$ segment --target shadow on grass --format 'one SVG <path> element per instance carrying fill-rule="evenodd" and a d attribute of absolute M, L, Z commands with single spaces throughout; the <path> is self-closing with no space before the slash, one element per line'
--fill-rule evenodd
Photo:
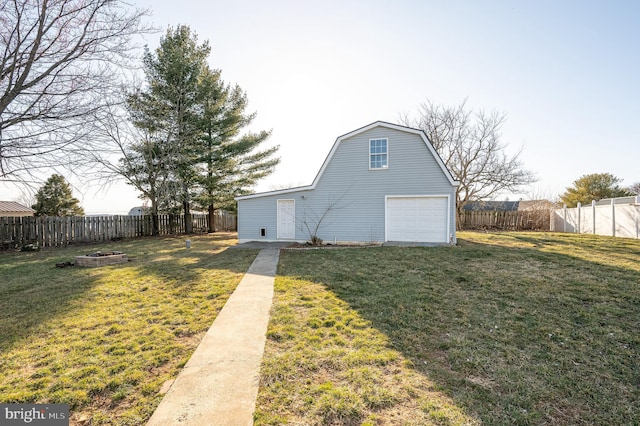
<path fill-rule="evenodd" d="M 585 234 L 557 233 L 550 233 L 530 236 L 525 234 L 514 234 L 513 238 L 517 240 L 529 243 L 538 248 L 561 246 L 564 246 L 570 249 L 587 250 L 594 250 L 601 254 L 606 253 L 618 258 L 625 257 L 632 257 L 637 260 L 640 256 L 640 246 L 635 239 Z"/>
<path fill-rule="evenodd" d="M 229 234 L 220 234 L 183 237 L 152 237 L 103 243 L 98 245 L 76 245 L 30 253 L 4 253 L 0 258 L 0 354 L 4 353 L 37 330 L 41 331 L 41 325 L 58 316 L 67 314 L 75 309 L 79 301 L 99 283 L 114 274 L 130 270 L 138 278 L 152 283 L 161 281 L 172 286 L 176 293 L 188 293 L 190 283 L 211 268 L 226 270 L 239 274 L 247 270 L 238 268 L 237 255 L 226 250 L 233 242 Z M 130 259 L 130 263 L 113 265 L 97 268 L 85 268 L 77 267 L 55 268 L 57 262 L 73 262 L 76 256 L 100 251 L 116 250 L 126 252 Z M 185 243 L 186 237 L 192 240 L 191 248 L 186 250 Z M 120 285 L 129 286 L 129 281 L 123 278 Z M 256 250 L 245 254 L 254 257 Z"/>
<path fill-rule="evenodd" d="M 163 383 L 173 378 L 184 365 L 255 257 L 257 250 L 230 251 L 225 249 L 235 243 L 235 234 L 190 237 L 191 249 L 185 247 L 185 237 L 140 239 L 92 246 L 75 246 L 60 250 L 49 250 L 39 253 L 0 256 L 0 402 L 65 403 L 71 407 L 71 424 L 83 424 L 90 418 L 92 424 L 145 424 L 162 397 L 159 392 Z M 128 254 L 132 262 L 98 268 L 55 268 L 55 262 L 73 261 L 74 256 L 98 251 L 119 250 Z"/>
<path fill-rule="evenodd" d="M 296 277 L 322 284 L 389 338 L 392 346 L 410 360 L 416 369 L 437 383 L 457 405 L 487 424 L 632 424 L 640 422 L 640 403 L 637 397 L 637 385 L 640 381 L 640 338 L 637 332 L 640 326 L 640 272 L 633 267 L 613 266 L 617 253 L 625 262 L 630 255 L 640 262 L 640 242 L 578 237 L 568 238 L 546 234 L 506 234 L 485 242 L 482 238 L 461 239 L 458 247 L 321 250 L 282 253 L 279 275 Z M 580 251 L 570 251 L 577 243 Z"/>

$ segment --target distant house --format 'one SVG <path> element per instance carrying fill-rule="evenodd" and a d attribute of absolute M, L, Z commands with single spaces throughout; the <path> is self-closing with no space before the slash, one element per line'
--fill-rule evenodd
<path fill-rule="evenodd" d="M 464 204 L 463 211 L 515 211 L 519 210 L 519 201 L 475 201 Z"/>
<path fill-rule="evenodd" d="M 520 211 L 543 210 L 549 210 L 560 207 L 548 200 L 540 199 L 542 200 L 531 200 L 509 201 L 476 201 L 467 203 L 463 208 L 463 211 Z"/>
<path fill-rule="evenodd" d="M 150 209 L 149 208 L 144 206 L 139 206 L 141 207 L 135 207 L 131 209 L 128 213 L 128 215 L 133 216 L 141 216 L 148 213 Z"/>
<path fill-rule="evenodd" d="M 379 121 L 338 137 L 312 184 L 307 186 L 238 197 L 238 237 L 240 242 L 253 241 L 308 241 L 315 236 L 327 242 L 414 242 L 456 244 L 456 188 L 460 183 L 455 181 L 423 131 Z"/>
<path fill-rule="evenodd" d="M 21 217 L 34 216 L 36 211 L 19 203 L 11 201 L 0 201 L 0 217 Z"/>
<path fill-rule="evenodd" d="M 518 211 L 540 210 L 550 210 L 555 209 L 561 207 L 548 200 L 542 199 L 540 200 L 523 200 L 519 202 Z"/>

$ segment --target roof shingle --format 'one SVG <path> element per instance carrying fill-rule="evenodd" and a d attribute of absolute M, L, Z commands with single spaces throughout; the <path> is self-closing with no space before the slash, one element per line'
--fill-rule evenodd
<path fill-rule="evenodd" d="M 36 211 L 28 207 L 26 207 L 16 202 L 10 201 L 0 201 L 0 212 L 30 212 L 32 213 Z"/>

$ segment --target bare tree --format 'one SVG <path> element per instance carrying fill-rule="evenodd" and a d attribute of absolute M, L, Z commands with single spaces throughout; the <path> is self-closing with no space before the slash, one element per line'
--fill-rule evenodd
<path fill-rule="evenodd" d="M 282 183 L 282 182 L 269 185 L 268 190 L 271 191 L 277 191 L 287 189 L 296 188 L 301 187 L 306 185 L 301 181 L 292 182 L 290 181 L 291 182 L 286 182 Z"/>
<path fill-rule="evenodd" d="M 506 120 L 506 115 L 496 112 L 486 113 L 482 110 L 474 113 L 468 109 L 465 100 L 457 106 L 440 106 L 428 101 L 420 105 L 417 118 L 412 118 L 406 114 L 399 119 L 405 125 L 423 130 L 455 179 L 461 182 L 456 192 L 457 209 L 459 213 L 467 202 L 476 200 L 489 199 L 505 191 L 515 191 L 537 180 L 533 173 L 523 168 L 519 152 L 512 156 L 507 155 L 505 151 L 506 146 L 502 141 L 502 127 Z"/>
<path fill-rule="evenodd" d="M 628 187 L 625 189 L 631 193 L 638 195 L 640 195 L 640 181 L 632 184 Z"/>
<path fill-rule="evenodd" d="M 328 205 L 317 214 L 312 208 L 305 208 L 304 211 L 303 216 L 300 221 L 304 227 L 309 238 L 309 243 L 314 246 L 322 246 L 323 240 L 317 235 L 324 221 L 332 211 L 336 209 L 337 202 L 329 201 Z"/>
<path fill-rule="evenodd" d="M 123 66 L 127 66 L 136 46 L 130 43 L 132 36 L 151 31 L 141 22 L 146 10 L 132 9 L 123 0 L 0 0 L 0 179 L 8 181 L 22 181 L 38 168 L 77 165 L 83 160 L 85 151 L 98 148 L 92 136 L 92 117 L 99 113 L 112 97 L 106 95 L 110 90 L 119 89 L 119 78 Z"/>
<path fill-rule="evenodd" d="M 171 153 L 165 152 L 163 144 L 159 143 L 149 134 L 135 127 L 131 121 L 128 111 L 121 107 L 122 103 L 116 102 L 107 107 L 104 113 L 94 117 L 95 123 L 96 137 L 107 142 L 106 148 L 98 152 L 89 153 L 92 162 L 100 165 L 97 174 L 104 185 L 116 180 L 122 179 L 140 192 L 140 198 L 150 203 L 149 212 L 152 218 L 152 234 L 157 235 L 159 227 L 158 216 L 163 197 L 173 191 L 169 168 L 166 163 L 167 158 Z M 123 98 L 127 94 L 122 92 Z"/>
<path fill-rule="evenodd" d="M 344 208 L 351 203 L 342 203 L 347 193 L 351 189 L 349 187 L 336 199 L 330 196 L 327 200 L 327 205 L 317 211 L 307 205 L 303 206 L 303 212 L 302 217 L 298 219 L 302 225 L 301 229 L 305 230 L 309 238 L 309 243 L 314 246 L 319 246 L 323 244 L 323 240 L 318 235 L 318 233 L 328 217 L 333 211 Z"/>

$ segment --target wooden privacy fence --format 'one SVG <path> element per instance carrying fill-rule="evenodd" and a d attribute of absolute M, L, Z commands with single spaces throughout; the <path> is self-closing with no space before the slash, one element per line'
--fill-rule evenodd
<path fill-rule="evenodd" d="M 214 214 L 214 221 L 215 231 L 237 231 L 237 215 L 223 210 L 216 210 Z M 205 225 L 206 227 L 206 220 Z"/>
<path fill-rule="evenodd" d="M 34 244 L 43 247 L 55 247 L 80 242 L 97 242 L 123 238 L 130 238 L 152 235 L 152 219 L 150 215 L 140 216 L 117 215 L 113 216 L 23 217 L 0 217 L 0 244 L 3 249 Z M 158 230 L 160 235 L 184 234 L 184 215 L 158 215 Z M 216 231 L 235 231 L 237 224 L 236 215 L 226 212 L 216 212 Z M 192 214 L 193 227 L 194 231 L 207 232 L 207 214 Z"/>
<path fill-rule="evenodd" d="M 523 231 L 527 230 L 546 231 L 550 229 L 550 210 L 523 210 L 521 211 L 463 211 L 458 217 L 458 225 L 460 230 L 472 230 L 487 229 L 494 230 Z"/>

